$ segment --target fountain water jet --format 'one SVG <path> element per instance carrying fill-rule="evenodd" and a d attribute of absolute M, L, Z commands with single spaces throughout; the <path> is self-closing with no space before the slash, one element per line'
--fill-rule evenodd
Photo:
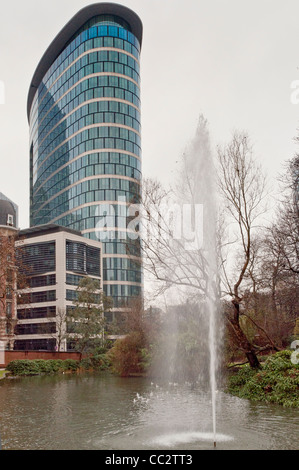
<path fill-rule="evenodd" d="M 169 339 L 162 357 L 167 357 L 168 363 L 164 371 L 168 371 L 168 379 L 174 381 L 180 379 L 196 382 L 201 378 L 205 388 L 208 382 L 211 396 L 212 422 L 214 448 L 216 444 L 216 428 L 217 344 L 220 337 L 218 313 L 219 309 L 218 279 L 216 239 L 216 225 L 215 172 L 206 120 L 200 115 L 198 127 L 194 138 L 183 156 L 182 167 L 175 190 L 176 200 L 182 207 L 187 204 L 191 208 L 193 227 L 193 242 L 189 237 L 174 246 L 179 252 L 175 257 L 175 261 L 180 265 L 176 274 L 178 280 L 182 273 L 182 284 L 186 284 L 186 272 L 189 272 L 189 287 L 184 289 L 184 297 L 187 302 L 167 311 L 168 322 L 166 327 Z M 202 217 L 199 221 L 195 214 L 198 206 L 202 207 Z M 186 340 L 192 343 L 191 347 L 186 352 Z M 190 306 L 193 302 L 196 306 L 196 313 Z M 170 259 L 168 265 L 173 267 Z"/>
<path fill-rule="evenodd" d="M 217 289 L 217 270 L 216 221 L 215 172 L 210 144 L 210 140 L 205 118 L 201 114 L 199 121 L 196 134 L 191 144 L 189 151 L 185 156 L 185 165 L 188 172 L 193 175 L 192 195 L 193 203 L 203 205 L 202 236 L 202 246 L 201 248 L 206 266 L 205 270 L 201 274 L 205 280 L 204 293 L 206 309 L 206 313 L 209 317 L 208 330 L 209 342 L 208 340 L 209 356 L 209 370 L 210 388 L 212 407 L 212 419 L 214 442 L 214 447 L 216 447 L 216 381 L 217 359 L 217 345 L 216 336 L 218 304 L 219 295 Z"/>

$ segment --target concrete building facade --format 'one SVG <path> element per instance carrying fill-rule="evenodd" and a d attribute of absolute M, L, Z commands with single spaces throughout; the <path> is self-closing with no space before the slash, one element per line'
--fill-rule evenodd
<path fill-rule="evenodd" d="M 100 288 L 102 288 L 102 244 L 97 241 L 85 239 L 79 232 L 52 224 L 40 226 L 19 231 L 19 238 L 17 245 L 22 258 L 22 265 L 28 280 L 28 287 L 20 291 L 17 309 L 17 325 L 15 329 L 14 350 L 54 350 L 67 351 L 69 346 L 66 334 L 66 316 L 69 308 L 73 308 L 77 295 L 77 290 L 80 280 L 84 277 L 89 277 L 98 281 Z"/>

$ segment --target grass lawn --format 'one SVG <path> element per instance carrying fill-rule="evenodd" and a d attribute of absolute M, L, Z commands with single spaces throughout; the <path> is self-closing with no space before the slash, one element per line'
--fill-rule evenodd
<path fill-rule="evenodd" d="M 2 379 L 5 375 L 5 370 L 0 370 L 0 379 Z"/>

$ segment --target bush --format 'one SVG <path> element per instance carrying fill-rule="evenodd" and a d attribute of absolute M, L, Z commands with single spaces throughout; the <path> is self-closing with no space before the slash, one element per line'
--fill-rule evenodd
<path fill-rule="evenodd" d="M 135 331 L 130 333 L 123 338 L 117 340 L 114 345 L 109 354 L 114 372 L 124 377 L 129 376 L 133 374 L 139 374 L 145 372 L 145 359 L 147 355 L 145 352 L 142 335 L 139 332 Z"/>
<path fill-rule="evenodd" d="M 274 371 L 281 371 L 291 369 L 295 366 L 293 365 L 291 361 L 291 356 L 292 352 L 288 350 L 284 350 L 276 353 L 273 355 L 268 357 L 265 362 L 264 364 L 264 368 L 265 370 Z"/>
<path fill-rule="evenodd" d="M 36 360 L 16 360 L 12 361 L 7 365 L 6 369 L 11 372 L 12 375 L 17 376 L 47 375 L 58 373 L 66 371 L 76 371 L 79 366 L 79 362 L 71 359 L 63 360 L 58 359 L 56 360 L 46 360 L 38 359 Z"/>
<path fill-rule="evenodd" d="M 33 375 L 37 375 L 38 373 L 37 365 L 36 365 L 35 361 L 25 360 L 14 360 L 9 363 L 5 369 L 12 373 L 11 374 L 16 376 Z"/>
<path fill-rule="evenodd" d="M 280 404 L 286 407 L 299 407 L 299 398 L 298 394 L 299 388 L 299 365 L 291 363 L 291 351 L 281 351 L 267 358 L 261 370 L 256 371 L 247 366 L 242 367 L 237 373 L 229 378 L 228 391 L 231 393 L 240 397 L 258 401 L 262 401 Z"/>
<path fill-rule="evenodd" d="M 79 368 L 80 364 L 77 360 L 71 359 L 65 359 L 67 360 L 63 360 L 62 363 L 61 367 L 62 367 L 64 371 L 75 371 Z"/>
<path fill-rule="evenodd" d="M 106 370 L 110 368 L 111 364 L 109 357 L 105 354 L 98 354 L 82 359 L 79 366 L 86 370 L 97 370 L 101 371 Z"/>

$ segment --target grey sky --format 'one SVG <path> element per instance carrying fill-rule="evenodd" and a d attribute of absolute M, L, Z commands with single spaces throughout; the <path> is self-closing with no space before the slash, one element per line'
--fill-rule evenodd
<path fill-rule="evenodd" d="M 298 28 L 299 0 L 179 0 L 119 0 L 118 2 L 133 9 L 141 18 L 144 28 L 143 48 L 141 57 L 143 170 L 146 175 L 169 181 L 175 170 L 177 161 L 195 131 L 199 114 L 203 113 L 208 120 L 213 144 L 221 143 L 229 139 L 234 129 L 247 130 L 252 139 L 257 156 L 273 184 L 278 173 L 283 171 L 283 163 L 299 150 L 293 140 L 297 133 L 299 106 L 291 103 L 291 83 L 299 79 Z M 68 20 L 81 8 L 93 2 L 86 0 L 30 0 L 2 3 L 0 22 L 0 80 L 5 83 L 6 103 L 0 105 L 0 190 L 20 206 L 20 228 L 29 227 L 29 136 L 26 112 L 28 87 L 38 62 L 50 43 Z"/>

